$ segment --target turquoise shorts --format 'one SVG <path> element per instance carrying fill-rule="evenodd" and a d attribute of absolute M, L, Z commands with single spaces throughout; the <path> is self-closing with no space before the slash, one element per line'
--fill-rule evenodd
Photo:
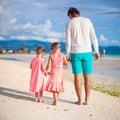
<path fill-rule="evenodd" d="M 89 53 L 71 53 L 70 57 L 71 59 L 72 68 L 73 74 L 82 74 L 80 73 L 87 74 L 91 74 L 92 72 L 92 52 L 87 52 Z"/>

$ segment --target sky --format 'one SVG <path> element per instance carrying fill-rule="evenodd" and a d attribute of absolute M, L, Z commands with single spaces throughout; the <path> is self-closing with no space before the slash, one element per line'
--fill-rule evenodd
<path fill-rule="evenodd" d="M 70 20 L 67 16 L 67 12 L 70 6 L 71 7 L 76 7 L 80 12 L 81 17 L 85 17 L 89 18 L 92 22 L 94 26 L 98 41 L 99 45 L 102 46 L 120 46 L 120 0 L 0 0 L 0 39 L 1 41 L 8 40 L 33 40 L 48 41 L 53 42 L 58 41 L 65 42 L 65 31 L 66 23 Z"/>

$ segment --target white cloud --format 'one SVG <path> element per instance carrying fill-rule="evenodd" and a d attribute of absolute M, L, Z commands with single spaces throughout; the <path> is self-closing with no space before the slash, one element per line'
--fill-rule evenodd
<path fill-rule="evenodd" d="M 32 21 L 34 22 L 33 23 L 29 22 L 28 22 L 24 24 L 20 24 L 16 23 L 17 19 L 18 18 L 13 17 L 15 18 L 13 18 L 9 20 L 11 22 L 6 22 L 8 23 L 3 25 L 4 29 L 0 29 L 0 31 L 1 35 L 5 35 L 7 40 L 17 39 L 22 40 L 33 40 L 31 39 L 38 40 L 42 40 L 47 41 L 45 40 L 52 41 L 58 41 L 64 38 L 65 37 L 64 33 L 60 32 L 53 31 L 52 28 L 52 23 L 49 19 L 44 22 L 46 23 L 41 24 L 37 22 Z M 2 25 L 1 23 L 0 25 Z M 6 34 L 7 32 L 7 36 Z M 15 25 L 12 25 L 13 24 Z"/>
<path fill-rule="evenodd" d="M 16 18 L 12 18 L 11 20 L 10 18 L 10 23 L 13 24 L 15 24 L 17 20 Z"/>
<path fill-rule="evenodd" d="M 43 27 L 45 30 L 49 31 L 51 29 L 52 25 L 51 21 L 49 20 L 47 20 Z"/>
<path fill-rule="evenodd" d="M 100 7 L 100 8 L 107 12 L 120 12 L 120 8 L 113 7 L 101 6 Z"/>
<path fill-rule="evenodd" d="M 50 32 L 52 27 L 52 24 L 50 20 L 48 20 L 44 23 L 46 24 L 36 24 L 38 23 L 33 24 L 29 22 L 25 24 L 19 26 L 17 27 L 16 25 L 16 28 L 23 29 L 25 31 L 30 31 L 28 32 L 32 33 L 36 35 L 38 35 L 42 34 L 44 36 Z"/>
<path fill-rule="evenodd" d="M 24 40 L 28 39 L 27 38 L 27 36 L 12 36 L 9 38 L 13 39 Z"/>
<path fill-rule="evenodd" d="M 117 44 L 115 45 L 120 44 L 120 42 L 117 40 L 112 40 L 111 43 L 113 44 Z"/>
<path fill-rule="evenodd" d="M 100 35 L 100 41 L 104 42 L 108 42 L 108 39 L 103 36 L 105 35 Z"/>
<path fill-rule="evenodd" d="M 27 35 L 23 36 L 25 35 L 18 35 L 14 36 L 11 36 L 10 39 L 25 40 L 38 40 L 45 41 L 47 39 L 37 36 L 33 36 L 29 35 L 25 36 Z"/>
<path fill-rule="evenodd" d="M 32 4 L 36 7 L 43 8 L 45 8 L 49 5 L 45 3 L 36 2 Z"/>
<path fill-rule="evenodd" d="M 21 15 L 21 12 L 19 11 L 15 11 L 16 15 Z"/>
<path fill-rule="evenodd" d="M 5 38 L 1 36 L 0 35 L 0 40 L 5 40 Z"/>
<path fill-rule="evenodd" d="M 29 29 L 33 28 L 33 25 L 29 22 L 25 24 L 21 27 L 24 29 Z"/>
<path fill-rule="evenodd" d="M 118 40 L 109 40 L 105 37 L 103 36 L 105 35 L 100 35 L 100 41 L 102 45 L 117 45 L 118 46 L 119 45 L 120 47 L 120 41 Z"/>
<path fill-rule="evenodd" d="M 47 38 L 46 41 L 53 42 L 59 42 L 59 39 L 55 38 Z"/>
<path fill-rule="evenodd" d="M 110 7 L 106 6 L 99 6 L 100 11 L 99 12 L 100 14 L 101 12 L 103 16 L 104 14 L 106 18 L 107 15 L 107 18 L 112 19 L 117 19 L 115 18 L 119 17 L 120 13 L 119 15 L 120 11 L 120 8 L 114 6 Z"/>
<path fill-rule="evenodd" d="M 5 11 L 2 5 L 0 5 L 0 13 L 1 15 L 4 14 Z"/>
<path fill-rule="evenodd" d="M 49 38 L 49 37 L 46 38 L 38 36 L 12 36 L 9 38 L 13 39 L 22 40 L 37 40 L 44 41 L 48 42 L 46 41 L 51 42 L 59 42 L 60 40 L 56 38 L 51 38 L 53 37 Z"/>
<path fill-rule="evenodd" d="M 56 37 L 60 38 L 64 38 L 65 34 L 63 33 L 51 31 L 51 32 L 48 33 L 49 38 L 50 37 L 53 37 L 58 38 Z"/>
<path fill-rule="evenodd" d="M 35 40 L 48 41 L 52 42 L 55 41 L 59 41 L 65 37 L 64 33 L 60 32 L 53 31 L 52 28 L 52 24 L 50 20 L 45 20 L 47 21 L 43 24 L 39 24 L 37 23 L 33 24 L 29 22 L 21 25 L 14 25 L 14 29 L 13 29 L 9 32 L 11 32 L 11 35 L 9 39 L 13 39 L 26 40 Z"/>

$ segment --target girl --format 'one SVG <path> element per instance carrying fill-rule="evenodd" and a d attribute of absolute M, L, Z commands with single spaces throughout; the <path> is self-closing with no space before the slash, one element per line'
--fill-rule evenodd
<path fill-rule="evenodd" d="M 46 70 L 44 66 L 44 59 L 42 58 L 45 52 L 45 48 L 43 46 L 39 46 L 38 48 L 37 46 L 36 53 L 36 58 L 32 59 L 31 65 L 30 66 L 31 70 L 31 74 L 30 87 L 29 91 L 32 92 L 36 93 L 35 94 L 36 99 L 34 100 L 37 102 L 42 102 L 43 91 L 44 81 L 44 72 L 46 75 Z M 39 97 L 40 95 L 40 99 Z"/>
<path fill-rule="evenodd" d="M 57 105 L 59 94 L 60 92 L 64 92 L 63 77 L 63 63 L 65 64 L 69 64 L 69 63 L 64 55 L 64 54 L 61 53 L 60 50 L 61 52 L 61 47 L 59 43 L 57 42 L 56 42 L 52 44 L 51 47 L 51 53 L 48 59 L 48 63 L 46 69 L 48 72 L 50 69 L 50 74 L 47 82 L 45 88 L 45 90 L 49 92 L 53 92 L 54 102 L 54 103 L 52 104 Z"/>

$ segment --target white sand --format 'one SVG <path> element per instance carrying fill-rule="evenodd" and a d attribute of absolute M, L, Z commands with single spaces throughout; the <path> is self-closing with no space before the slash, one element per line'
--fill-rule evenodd
<path fill-rule="evenodd" d="M 28 92 L 29 88 L 30 74 L 29 64 L 27 63 L 18 62 L 14 61 L 0 60 L 0 120 L 120 120 L 120 99 L 115 97 L 110 96 L 93 90 L 91 92 L 90 102 L 91 104 L 87 106 L 83 105 L 80 106 L 73 103 L 77 100 L 73 84 L 67 80 L 65 80 L 65 84 L 66 90 L 64 93 L 61 93 L 58 105 L 56 106 L 51 105 L 53 98 L 52 93 L 44 92 L 44 102 L 46 102 L 41 104 L 39 103 L 35 103 L 34 100 L 34 95 Z M 84 101 L 84 89 L 83 91 L 83 103 Z"/>

